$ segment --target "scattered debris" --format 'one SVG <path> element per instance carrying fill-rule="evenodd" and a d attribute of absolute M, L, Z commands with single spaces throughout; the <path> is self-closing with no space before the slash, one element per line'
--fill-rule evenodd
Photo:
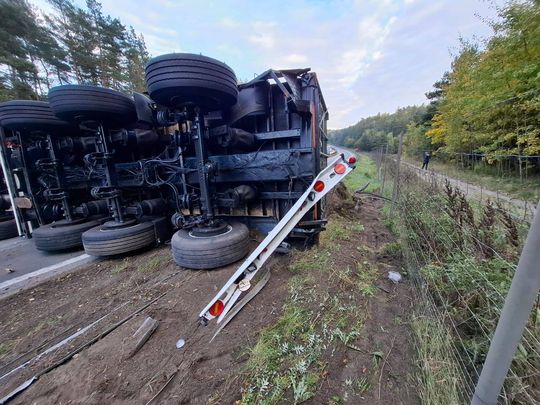
<path fill-rule="evenodd" d="M 0 404 L 1 405 L 9 401 L 25 390 L 42 376 L 62 365 L 86 348 L 92 345 L 109 334 L 120 326 L 122 325 L 147 308 L 165 295 L 165 292 L 152 300 L 129 315 L 113 325 L 100 334 L 71 352 L 53 364 L 42 370 L 19 386 L 5 397 L 1 399 Z"/>
<path fill-rule="evenodd" d="M 389 279 L 394 283 L 396 284 L 400 282 L 402 278 L 401 274 L 397 272 L 393 271 L 389 271 L 388 274 L 388 279 Z"/>
<path fill-rule="evenodd" d="M 146 404 L 144 405 L 148 405 L 150 404 L 157 399 L 157 398 L 170 383 L 176 375 L 178 371 L 179 370 L 175 370 L 164 385 Z"/>
<path fill-rule="evenodd" d="M 377 287 L 381 290 L 386 293 L 390 293 L 391 291 L 389 289 L 382 285 L 377 285 Z"/>
<path fill-rule="evenodd" d="M 133 335 L 132 338 L 137 340 L 134 346 L 128 353 L 128 357 L 131 357 L 138 352 L 141 348 L 148 340 L 157 328 L 159 323 L 158 321 L 148 316 Z"/>
<path fill-rule="evenodd" d="M 179 339 L 176 343 L 176 348 L 178 349 L 182 348 L 185 344 L 185 340 L 183 339 Z"/>
<path fill-rule="evenodd" d="M 347 347 L 356 351 L 362 352 L 365 353 L 365 350 L 362 349 L 357 346 L 350 344 L 348 344 Z"/>
<path fill-rule="evenodd" d="M 276 248 L 275 252 L 281 254 L 289 254 L 291 250 L 291 244 L 286 242 L 283 242 Z"/>
<path fill-rule="evenodd" d="M 381 369 L 378 381 L 378 398 L 380 401 L 381 397 L 381 383 L 385 366 L 391 353 L 395 343 L 396 337 L 397 336 L 394 336 L 392 341 L 391 346 L 386 356 L 383 361 L 382 366 L 381 364 Z"/>

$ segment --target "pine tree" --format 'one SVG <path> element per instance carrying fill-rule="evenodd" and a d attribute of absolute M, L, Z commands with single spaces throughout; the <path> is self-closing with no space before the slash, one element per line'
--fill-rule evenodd
<path fill-rule="evenodd" d="M 142 35 L 138 36 L 132 26 L 130 29 L 127 33 L 124 48 L 124 54 L 125 60 L 124 65 L 124 69 L 126 73 L 125 78 L 128 90 L 142 92 L 146 90 L 145 73 L 145 66 L 149 59 L 149 56 L 144 39 Z"/>
<path fill-rule="evenodd" d="M 51 86 L 68 83 L 94 84 L 125 91 L 145 91 L 144 68 L 149 56 L 142 36 L 138 36 L 132 27 L 128 30 L 119 20 L 103 13 L 101 4 L 95 0 L 87 0 L 87 8 L 82 8 L 74 4 L 72 0 L 48 0 L 55 10 L 55 15 L 47 15 L 37 11 L 25 0 L 0 0 L 0 18 L 2 22 L 0 26 L 0 100 L 17 98 L 22 99 L 42 99 Z"/>
<path fill-rule="evenodd" d="M 23 0 L 0 0 L 0 20 L 2 23 L 0 26 L 0 66 L 2 71 L 1 76 L 2 87 L 6 97 L 13 98 L 37 98 L 38 90 L 36 80 L 37 70 L 29 57 L 28 49 L 29 33 L 36 29 L 34 21 L 29 16 L 30 9 L 27 3 Z"/>
<path fill-rule="evenodd" d="M 119 90 L 124 87 L 124 74 L 122 66 L 122 59 L 123 53 L 122 47 L 125 41 L 125 28 L 118 19 L 103 15 L 101 4 L 95 0 L 87 0 L 88 14 L 92 23 L 95 48 L 95 52 L 96 64 L 98 68 L 99 84 L 106 87 L 111 87 Z"/>

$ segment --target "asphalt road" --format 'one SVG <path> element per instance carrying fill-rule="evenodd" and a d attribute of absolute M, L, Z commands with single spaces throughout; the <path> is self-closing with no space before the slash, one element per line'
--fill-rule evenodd
<path fill-rule="evenodd" d="M 0 295 L 7 290 L 17 288 L 21 285 L 28 284 L 28 280 L 33 277 L 36 281 L 44 277 L 61 272 L 94 259 L 87 255 L 81 250 L 72 251 L 53 254 L 43 252 L 36 249 L 32 241 L 25 238 L 18 237 L 0 241 Z"/>

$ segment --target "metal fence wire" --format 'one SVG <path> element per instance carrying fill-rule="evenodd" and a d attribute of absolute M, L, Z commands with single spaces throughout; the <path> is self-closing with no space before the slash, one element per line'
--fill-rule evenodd
<path fill-rule="evenodd" d="M 486 193 L 480 194 L 459 182 L 403 162 L 398 167 L 396 156 L 385 154 L 382 150 L 372 156 L 377 163 L 382 195 L 396 197 L 390 219 L 401 240 L 406 268 L 416 286 L 416 302 L 412 325 L 415 333 L 422 377 L 420 394 L 423 404 L 467 404 L 471 399 L 517 265 L 520 252 L 533 215 L 527 207 Z M 537 303 L 531 315 L 507 377 L 499 403 L 504 404 L 540 404 L 540 302 L 537 298 Z"/>

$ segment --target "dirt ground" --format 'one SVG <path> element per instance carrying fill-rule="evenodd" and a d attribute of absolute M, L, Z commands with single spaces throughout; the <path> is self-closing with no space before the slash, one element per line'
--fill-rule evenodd
<path fill-rule="evenodd" d="M 290 256 L 276 256 L 271 261 L 272 276 L 266 286 L 210 344 L 216 326 L 200 327 L 197 322 L 198 314 L 234 270 L 235 265 L 212 271 L 190 271 L 177 268 L 170 257 L 169 246 L 162 247 L 127 258 L 104 261 L 78 270 L 1 301 L 0 326 L 0 377 L 16 368 L 16 371 L 0 379 L 0 399 L 32 376 L 40 375 L 37 381 L 10 402 L 14 404 L 136 404 L 156 403 L 175 404 L 234 403 L 242 398 L 245 365 L 261 330 L 277 322 L 288 294 L 288 282 L 292 275 L 288 269 Z M 324 356 L 325 370 L 320 387 L 308 403 L 335 403 L 335 398 L 341 395 L 347 381 L 370 370 L 375 357 L 381 357 L 369 391 L 358 397 L 344 398 L 346 403 L 417 404 L 414 373 L 414 350 L 407 320 L 412 290 L 407 279 L 396 285 L 387 279 L 388 270 L 401 270 L 398 256 L 384 254 L 382 247 L 395 239 L 381 221 L 381 202 L 365 198 L 357 212 L 352 202 L 329 202 L 332 209 L 363 225 L 364 231 L 341 244 L 338 264 L 346 266 L 368 259 L 377 261 L 376 292 L 368 298 L 358 295 L 358 300 L 364 300 L 362 316 L 365 322 L 361 335 L 350 346 Z M 134 343 L 131 337 L 148 315 L 159 321 L 158 329 L 134 356 L 129 355 Z M 67 354 L 109 330 L 113 330 L 60 365 L 41 375 Z M 67 344 L 17 368 L 77 331 L 83 332 Z M 329 279 L 318 284 L 319 288 L 344 288 Z M 120 326 L 111 327 L 145 306 L 149 306 Z M 185 339 L 185 346 L 178 350 L 175 345 L 178 339 Z"/>

